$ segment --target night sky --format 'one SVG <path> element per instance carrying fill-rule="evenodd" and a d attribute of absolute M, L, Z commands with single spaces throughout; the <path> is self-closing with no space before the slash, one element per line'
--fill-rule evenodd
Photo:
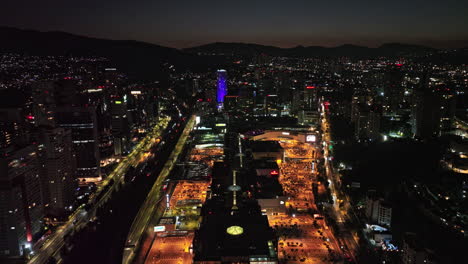
<path fill-rule="evenodd" d="M 404 0 L 382 1 L 377 0 L 357 1 L 272 0 L 233 0 L 229 1 L 201 0 L 174 0 L 168 1 L 144 0 L 74 0 L 8 0 L 2 2 L 0 10 L 0 25 L 46 31 L 57 30 L 95 37 L 117 39 L 133 39 L 178 48 L 187 47 L 214 42 L 247 42 L 285 47 L 318 45 L 335 46 L 347 43 L 360 45 L 375 46 L 389 42 L 399 42 L 430 45 L 436 47 L 468 47 L 468 0 Z"/>

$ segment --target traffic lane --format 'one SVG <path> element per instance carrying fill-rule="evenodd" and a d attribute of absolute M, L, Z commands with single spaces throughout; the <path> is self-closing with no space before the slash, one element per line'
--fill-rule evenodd
<path fill-rule="evenodd" d="M 189 134 L 195 123 L 195 116 L 191 116 L 190 120 L 187 121 L 186 125 L 179 138 L 175 146 L 159 175 L 156 181 L 142 206 L 141 206 L 127 237 L 127 243 L 131 243 L 135 246 L 132 249 L 124 251 L 124 256 L 121 263 L 129 263 L 134 256 L 136 247 L 137 248 L 145 228 L 149 222 L 150 218 L 153 214 L 155 202 L 160 198 L 162 184 L 172 169 L 179 155 L 182 151 Z"/>

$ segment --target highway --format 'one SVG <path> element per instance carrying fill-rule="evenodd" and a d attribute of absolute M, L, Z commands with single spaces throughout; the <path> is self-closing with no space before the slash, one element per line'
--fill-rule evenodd
<path fill-rule="evenodd" d="M 330 132 L 330 124 L 328 118 L 328 113 L 323 106 L 322 111 L 323 115 L 322 120 L 322 141 L 325 142 L 324 153 L 326 176 L 330 184 L 329 185 L 334 202 L 331 208 L 338 226 L 340 227 L 340 235 L 349 251 L 352 258 L 356 261 L 355 253 L 359 250 L 358 236 L 344 226 L 344 222 L 349 221 L 350 211 L 355 216 L 349 201 L 350 201 L 349 197 L 343 193 L 339 187 L 341 183 L 339 178 L 333 170 L 333 165 L 329 162 L 330 154 L 329 147 L 332 142 Z M 342 204 L 342 208 L 340 208 L 340 201 Z"/>
<path fill-rule="evenodd" d="M 118 191 L 120 183 L 124 184 L 124 176 L 127 170 L 132 166 L 136 166 L 141 160 L 142 155 L 146 152 L 150 150 L 153 145 L 157 142 L 156 140 L 166 128 L 170 120 L 170 117 L 162 117 L 159 122 L 135 147 L 129 155 L 125 157 L 107 177 L 103 180 L 94 194 L 90 198 L 88 204 L 91 209 L 85 210 L 83 205 L 77 208 L 74 213 L 70 215 L 68 221 L 61 226 L 47 238 L 40 248 L 36 250 L 35 255 L 30 259 L 28 263 L 33 264 L 40 264 L 48 262 L 50 257 L 54 257 L 59 263 L 61 262 L 60 255 L 60 250 L 65 244 L 64 238 L 75 230 L 79 230 L 86 226 L 90 220 L 94 218 L 98 208 L 106 202 L 114 191 Z"/>
<path fill-rule="evenodd" d="M 145 231 L 152 232 L 152 226 L 149 226 L 151 220 L 157 209 L 157 204 L 162 198 L 162 187 L 164 182 L 176 163 L 179 156 L 183 149 L 187 139 L 195 124 L 195 116 L 193 115 L 188 121 L 177 143 L 160 173 L 157 179 L 144 202 L 140 208 L 133 222 L 127 237 L 127 242 L 123 254 L 122 263 L 125 264 L 132 263 L 139 246 L 139 243 Z"/>

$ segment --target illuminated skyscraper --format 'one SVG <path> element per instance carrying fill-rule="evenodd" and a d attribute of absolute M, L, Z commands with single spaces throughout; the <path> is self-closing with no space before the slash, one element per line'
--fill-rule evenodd
<path fill-rule="evenodd" d="M 227 94 L 227 74 L 226 70 L 222 70 L 222 69 L 217 71 L 217 102 L 219 106 L 223 106 L 222 105 L 224 101 L 224 98 Z"/>
<path fill-rule="evenodd" d="M 121 99 L 112 100 L 112 105 L 111 103 L 110 111 L 112 116 L 111 125 L 111 130 L 114 140 L 114 155 L 120 155 L 124 154 L 127 150 L 127 143 L 130 136 L 130 127 L 128 118 L 127 113 L 127 101 L 126 96 Z"/>
<path fill-rule="evenodd" d="M 71 129 L 72 136 L 73 150 L 76 158 L 77 178 L 88 182 L 92 182 L 101 180 L 100 167 L 100 159 L 98 133 L 96 113 L 96 107 L 92 106 L 84 107 L 77 106 L 67 107 L 57 108 L 56 117 L 56 122 L 60 128 Z"/>
<path fill-rule="evenodd" d="M 0 158 L 0 256 L 19 256 L 30 252 L 34 236 L 42 230 L 43 210 L 40 173 L 41 166 L 37 152 L 37 145 L 31 145 L 26 147 L 13 150 L 6 155 Z"/>
<path fill-rule="evenodd" d="M 42 149 L 43 163 L 42 191 L 43 201 L 51 210 L 57 210 L 59 213 L 73 204 L 74 198 L 74 193 L 77 186 L 76 175 L 76 160 L 73 154 L 73 147 L 71 130 L 59 128 L 41 130 L 40 137 L 40 149 Z"/>

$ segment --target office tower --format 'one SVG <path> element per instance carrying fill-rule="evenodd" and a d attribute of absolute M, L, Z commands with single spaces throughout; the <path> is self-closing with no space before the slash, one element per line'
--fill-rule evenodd
<path fill-rule="evenodd" d="M 359 115 L 359 105 L 363 103 L 360 101 L 362 101 L 360 96 L 355 93 L 356 94 L 353 94 L 351 101 L 351 110 L 350 114 L 351 114 L 350 118 L 351 122 L 355 122 L 357 119 Z"/>
<path fill-rule="evenodd" d="M 415 137 L 422 139 L 427 139 L 439 136 L 443 133 L 451 130 L 453 121 L 455 116 L 456 104 L 456 99 L 451 89 L 441 85 L 434 86 L 430 81 L 427 74 L 420 81 L 420 87 L 415 91 L 412 112 L 412 130 Z"/>
<path fill-rule="evenodd" d="M 194 95 L 200 92 L 201 91 L 200 88 L 200 80 L 199 78 L 195 78 L 193 79 L 192 90 L 192 95 Z"/>
<path fill-rule="evenodd" d="M 281 106 L 279 102 L 280 98 L 275 94 L 267 94 L 264 98 L 264 115 L 266 116 L 270 116 L 274 117 L 282 115 L 281 114 Z"/>
<path fill-rule="evenodd" d="M 54 83 L 49 81 L 47 81 L 34 83 L 32 89 L 33 106 L 33 110 L 34 122 L 36 126 L 44 126 L 51 127 L 55 125 L 55 110 L 56 106 L 55 93 Z"/>
<path fill-rule="evenodd" d="M 315 84 L 309 83 L 307 83 L 304 88 L 303 92 L 304 96 L 303 103 L 303 108 L 307 110 L 317 110 L 318 108 L 318 88 Z"/>
<path fill-rule="evenodd" d="M 360 104 L 359 107 L 358 113 L 355 117 L 354 123 L 355 127 L 355 137 L 358 139 L 370 139 L 374 140 L 380 138 L 380 122 L 382 113 L 380 108 L 375 105 L 370 106 L 365 104 Z"/>
<path fill-rule="evenodd" d="M 129 118 L 127 115 L 127 102 L 122 98 L 117 97 L 111 100 L 110 111 L 112 119 L 111 120 L 111 132 L 113 137 L 114 149 L 114 155 L 120 155 L 124 154 L 127 150 L 127 146 L 130 135 L 130 131 Z"/>
<path fill-rule="evenodd" d="M 277 92 L 275 89 L 274 79 L 273 79 L 270 77 L 264 77 L 258 81 L 258 93 L 262 95 L 271 94 L 276 94 Z"/>
<path fill-rule="evenodd" d="M 291 111 L 292 113 L 297 114 L 299 111 L 301 107 L 301 95 L 302 91 L 300 89 L 292 88 L 292 94 Z"/>
<path fill-rule="evenodd" d="M 74 80 L 69 77 L 53 82 L 51 81 L 41 81 L 37 82 L 32 85 L 33 110 L 34 122 L 37 127 L 55 127 L 55 112 L 57 107 L 66 107 L 79 105 L 80 97 L 77 91 L 78 87 L 75 80 Z"/>
<path fill-rule="evenodd" d="M 449 87 L 438 87 L 435 91 L 440 101 L 440 130 L 441 134 L 446 133 L 452 130 L 452 127 L 455 116 L 456 108 L 456 98 L 454 94 Z"/>
<path fill-rule="evenodd" d="M 186 96 L 195 96 L 199 91 L 200 86 L 199 85 L 199 79 L 197 78 L 189 78 L 185 79 L 183 84 L 185 89 L 183 94 Z"/>
<path fill-rule="evenodd" d="M 8 155 L 0 157 L 0 255 L 14 256 L 26 254 L 31 248 L 31 244 L 34 235 L 42 229 L 43 209 L 41 190 L 40 171 L 40 163 L 37 151 L 37 145 L 30 145 L 28 147 L 17 149 L 8 153 Z"/>
<path fill-rule="evenodd" d="M 428 90 L 417 90 L 415 93 L 415 98 L 412 112 L 413 118 L 413 132 L 415 137 L 423 139 L 427 139 L 439 136 L 440 130 L 440 101 L 435 94 Z"/>
<path fill-rule="evenodd" d="M 40 131 L 40 144 L 43 159 L 42 180 L 43 200 L 46 207 L 53 211 L 60 213 L 67 209 L 72 209 L 69 207 L 73 204 L 74 198 L 74 193 L 77 186 L 77 181 L 75 176 L 76 168 L 75 159 L 72 152 L 72 143 L 71 130 L 60 128 L 55 128 Z"/>
<path fill-rule="evenodd" d="M 367 197 L 366 206 L 366 215 L 371 222 L 371 223 L 380 225 L 388 227 L 391 227 L 392 213 L 392 208 L 390 204 L 386 202 L 382 199 L 380 199 L 373 197 Z"/>
<path fill-rule="evenodd" d="M 156 89 L 154 89 L 151 87 L 144 87 L 146 89 L 132 90 L 127 98 L 127 112 L 133 123 L 134 127 L 144 127 L 148 128 L 157 121 L 159 114 L 159 102 Z"/>
<path fill-rule="evenodd" d="M 403 73 L 401 69 L 402 64 L 398 64 L 394 65 L 390 65 L 385 74 L 384 87 L 384 106 L 383 108 L 385 113 L 396 113 L 400 108 L 400 104 L 403 102 L 404 90 L 402 86 L 403 77 Z"/>
<path fill-rule="evenodd" d="M 0 149 L 8 148 L 12 147 L 16 145 L 23 145 L 27 140 L 28 136 L 27 129 L 29 125 L 26 121 L 28 119 L 32 120 L 35 118 L 31 115 L 27 115 L 23 109 L 19 107 L 9 107 L 7 108 L 0 108 Z"/>
<path fill-rule="evenodd" d="M 96 109 L 93 105 L 88 107 L 67 107 L 57 108 L 56 117 L 57 126 L 63 128 L 71 130 L 72 136 L 73 150 L 76 160 L 77 176 L 80 180 L 91 181 L 96 181 L 101 179 L 100 174 L 100 161 L 98 136 L 97 129 Z"/>
<path fill-rule="evenodd" d="M 367 93 L 359 92 L 355 92 L 352 97 L 351 102 L 351 122 L 355 122 L 359 116 L 359 112 L 361 107 L 361 105 L 373 105 L 374 102 L 372 96 L 368 95 Z"/>
<path fill-rule="evenodd" d="M 316 126 L 319 124 L 320 115 L 318 111 L 314 110 L 300 110 L 298 114 L 298 123 L 303 125 Z"/>
<path fill-rule="evenodd" d="M 216 95 L 218 106 L 222 107 L 224 100 L 224 98 L 227 94 L 227 74 L 226 70 L 221 69 L 217 71 L 217 97 Z"/>

